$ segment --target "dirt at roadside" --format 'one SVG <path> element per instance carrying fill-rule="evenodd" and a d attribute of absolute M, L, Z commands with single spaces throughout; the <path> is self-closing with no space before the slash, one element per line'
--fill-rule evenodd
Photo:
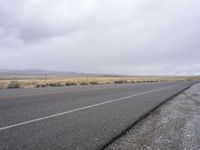
<path fill-rule="evenodd" d="M 160 107 L 147 117 L 140 122 L 130 130 L 117 140 L 106 148 L 106 150 L 200 150 L 200 83 L 194 85 L 189 89 L 180 94 Z"/>

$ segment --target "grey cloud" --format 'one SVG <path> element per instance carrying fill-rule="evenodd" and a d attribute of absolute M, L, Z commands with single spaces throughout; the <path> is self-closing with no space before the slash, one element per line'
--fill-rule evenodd
<path fill-rule="evenodd" d="M 90 0 L 86 1 L 82 0 L 63 0 L 59 1 L 51 0 L 45 0 L 41 1 L 37 0 L 15 0 L 17 1 L 2 0 L 0 3 L 0 34 L 0 68 L 5 69 L 22 69 L 35 68 L 55 70 L 66 70 L 84 72 L 143 74 L 181 74 L 200 74 L 200 63 L 199 59 L 200 53 L 199 49 L 200 37 L 199 27 L 200 23 L 199 19 L 200 15 L 200 11 L 198 7 L 200 3 L 198 0 L 185 1 L 177 0 L 179 1 L 166 0 L 168 1 L 150 0 L 135 1 L 129 0 L 124 1 L 118 0 Z"/>

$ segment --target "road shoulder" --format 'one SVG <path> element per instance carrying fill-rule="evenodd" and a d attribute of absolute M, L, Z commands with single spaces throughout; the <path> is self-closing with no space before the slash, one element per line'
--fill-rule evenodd
<path fill-rule="evenodd" d="M 200 142 L 199 144 L 200 138 L 200 84 L 195 84 L 190 88 L 172 99 L 165 104 L 160 107 L 153 112 L 147 117 L 137 124 L 135 126 L 106 148 L 106 150 L 126 150 L 139 149 L 137 150 L 144 149 L 150 150 L 171 149 L 175 149 L 179 150 L 186 149 L 200 150 Z"/>

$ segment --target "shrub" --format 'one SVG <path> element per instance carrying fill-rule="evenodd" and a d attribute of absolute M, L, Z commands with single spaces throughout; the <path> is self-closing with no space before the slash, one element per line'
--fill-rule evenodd
<path fill-rule="evenodd" d="M 71 85 L 77 85 L 77 83 L 75 82 L 71 82 L 70 81 Z"/>
<path fill-rule="evenodd" d="M 136 81 L 136 83 L 143 83 L 145 81 Z"/>
<path fill-rule="evenodd" d="M 56 83 L 48 83 L 48 86 L 52 87 L 56 87 Z"/>
<path fill-rule="evenodd" d="M 56 86 L 65 86 L 65 83 L 63 82 L 58 82 L 57 81 Z"/>
<path fill-rule="evenodd" d="M 51 82 L 53 83 L 48 83 L 48 86 L 52 87 L 65 86 L 65 83 L 61 82 Z"/>
<path fill-rule="evenodd" d="M 111 84 L 111 82 L 105 82 L 105 84 Z"/>
<path fill-rule="evenodd" d="M 35 85 L 36 88 L 45 87 L 47 87 L 47 84 L 43 83 L 39 83 Z"/>
<path fill-rule="evenodd" d="M 114 81 L 115 84 L 119 84 L 128 83 L 128 81 L 126 80 L 118 80 Z"/>
<path fill-rule="evenodd" d="M 4 88 L 3 84 L 0 84 L 0 89 L 3 89 Z"/>
<path fill-rule="evenodd" d="M 80 85 L 88 85 L 88 83 L 86 82 L 81 82 Z"/>
<path fill-rule="evenodd" d="M 71 82 L 65 82 L 66 87 L 67 86 L 71 86 Z"/>
<path fill-rule="evenodd" d="M 6 87 L 9 89 L 14 88 L 20 88 L 20 83 L 16 81 L 10 81 L 7 85 Z"/>
<path fill-rule="evenodd" d="M 97 85 L 100 84 L 96 81 L 90 81 L 89 84 L 93 85 Z"/>
<path fill-rule="evenodd" d="M 75 82 L 65 82 L 66 87 L 67 86 L 71 86 L 76 85 L 78 84 Z"/>

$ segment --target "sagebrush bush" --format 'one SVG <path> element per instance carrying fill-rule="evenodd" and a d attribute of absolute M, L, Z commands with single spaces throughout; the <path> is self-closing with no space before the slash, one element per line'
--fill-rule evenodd
<path fill-rule="evenodd" d="M 77 83 L 75 82 L 71 82 L 70 81 L 71 85 L 77 85 Z"/>
<path fill-rule="evenodd" d="M 136 81 L 136 83 L 143 83 L 145 81 Z"/>
<path fill-rule="evenodd" d="M 115 84 L 119 84 L 128 83 L 128 81 L 126 80 L 118 80 L 114 81 Z"/>
<path fill-rule="evenodd" d="M 112 82 L 105 82 L 105 84 L 112 84 Z"/>
<path fill-rule="evenodd" d="M 56 86 L 65 86 L 65 83 L 63 82 L 58 82 L 57 81 Z"/>
<path fill-rule="evenodd" d="M 88 83 L 86 82 L 81 82 L 80 85 L 88 85 Z"/>
<path fill-rule="evenodd" d="M 48 86 L 52 87 L 56 87 L 56 83 L 48 83 Z"/>
<path fill-rule="evenodd" d="M 3 89 L 4 87 L 4 85 L 2 84 L 0 84 L 0 89 Z"/>
<path fill-rule="evenodd" d="M 47 87 L 48 85 L 44 83 L 39 83 L 35 85 L 36 88 Z"/>
<path fill-rule="evenodd" d="M 93 85 L 97 85 L 100 84 L 96 81 L 90 81 L 89 84 Z"/>
<path fill-rule="evenodd" d="M 20 83 L 16 81 L 10 81 L 7 85 L 6 87 L 9 89 L 14 88 L 20 88 Z"/>
<path fill-rule="evenodd" d="M 53 87 L 63 86 L 67 85 L 63 82 L 50 82 L 52 83 L 48 83 L 48 86 Z"/>
<path fill-rule="evenodd" d="M 66 87 L 67 86 L 71 86 L 76 85 L 78 84 L 75 82 L 65 82 Z"/>
<path fill-rule="evenodd" d="M 71 86 L 71 82 L 65 82 L 66 87 L 67 86 Z"/>

